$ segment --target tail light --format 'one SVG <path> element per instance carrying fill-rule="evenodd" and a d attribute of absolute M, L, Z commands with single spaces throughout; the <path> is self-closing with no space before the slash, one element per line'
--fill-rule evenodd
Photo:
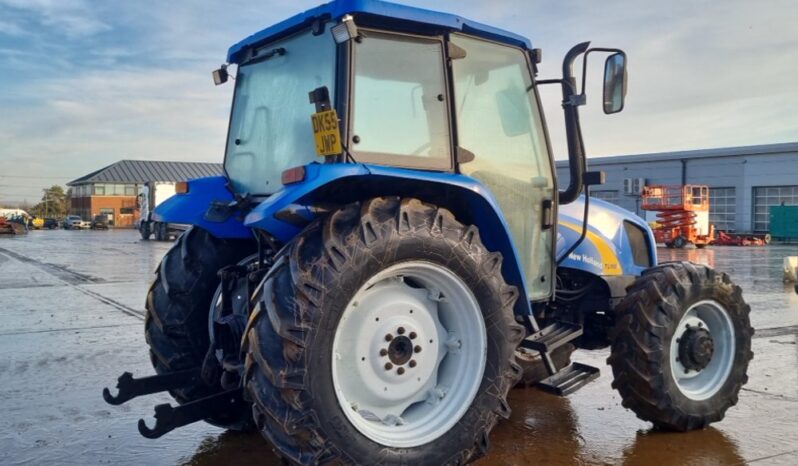
<path fill-rule="evenodd" d="M 304 181 L 306 174 L 304 166 L 298 166 L 286 170 L 282 172 L 281 177 L 282 184 L 285 185 L 296 183 Z"/>

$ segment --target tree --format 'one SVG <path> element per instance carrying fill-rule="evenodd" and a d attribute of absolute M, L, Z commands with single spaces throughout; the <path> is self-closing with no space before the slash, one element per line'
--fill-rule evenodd
<path fill-rule="evenodd" d="M 38 217 L 62 217 L 67 215 L 69 211 L 69 197 L 62 186 L 54 185 L 49 188 L 43 190 L 42 200 L 31 209 L 32 214 Z"/>

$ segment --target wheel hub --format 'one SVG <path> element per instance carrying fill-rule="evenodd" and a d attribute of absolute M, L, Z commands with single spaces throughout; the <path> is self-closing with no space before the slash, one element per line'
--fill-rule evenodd
<path fill-rule="evenodd" d="M 686 369 L 690 370 L 699 371 L 708 366 L 712 358 L 714 351 L 714 341 L 709 331 L 704 328 L 696 327 L 690 327 L 685 331 L 680 340 L 679 345 L 679 352 L 680 360 Z"/>
<path fill-rule="evenodd" d="M 735 356 L 735 330 L 729 313 L 719 302 L 712 300 L 703 300 L 694 304 L 687 309 L 677 325 L 670 344 L 670 363 L 672 376 L 680 392 L 689 399 L 698 401 L 705 400 L 716 394 L 724 385 L 731 372 Z"/>
<path fill-rule="evenodd" d="M 387 355 L 391 363 L 398 366 L 401 366 L 409 362 L 413 356 L 414 352 L 413 348 L 414 346 L 412 340 L 407 336 L 402 335 L 392 339 L 387 349 Z"/>

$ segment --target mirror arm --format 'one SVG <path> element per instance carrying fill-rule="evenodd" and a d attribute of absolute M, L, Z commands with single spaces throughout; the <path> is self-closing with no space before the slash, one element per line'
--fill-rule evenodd
<path fill-rule="evenodd" d="M 578 112 L 578 106 L 582 97 L 576 93 L 576 80 L 573 74 L 573 66 L 576 58 L 586 52 L 591 42 L 583 42 L 573 47 L 566 55 L 563 61 L 563 77 L 561 83 L 563 98 L 562 104 L 564 112 L 568 151 L 570 181 L 566 190 L 559 192 L 559 204 L 566 204 L 574 202 L 583 191 L 583 176 L 586 164 Z"/>

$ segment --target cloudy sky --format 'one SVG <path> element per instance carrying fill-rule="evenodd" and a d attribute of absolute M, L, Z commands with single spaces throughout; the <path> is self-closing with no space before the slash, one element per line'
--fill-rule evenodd
<path fill-rule="evenodd" d="M 122 158 L 221 162 L 232 86 L 213 87 L 209 73 L 223 61 L 228 47 L 245 36 L 301 10 L 315 6 L 320 0 L 278 1 L 176 1 L 0 0 L 0 201 L 37 200 L 43 186 L 65 182 Z M 588 153 L 596 156 L 798 141 L 798 3 L 793 0 L 751 1 L 742 0 L 606 1 L 567 1 L 401 0 L 415 6 L 431 6 L 526 35 L 544 51 L 540 77 L 557 77 L 564 52 L 577 41 L 592 40 L 595 45 L 620 47 L 628 52 L 630 77 L 626 108 L 620 115 L 604 116 L 600 110 L 600 63 L 591 72 L 587 107 L 581 111 Z M 545 92 L 544 98 L 558 159 L 565 155 L 557 92 Z"/>

